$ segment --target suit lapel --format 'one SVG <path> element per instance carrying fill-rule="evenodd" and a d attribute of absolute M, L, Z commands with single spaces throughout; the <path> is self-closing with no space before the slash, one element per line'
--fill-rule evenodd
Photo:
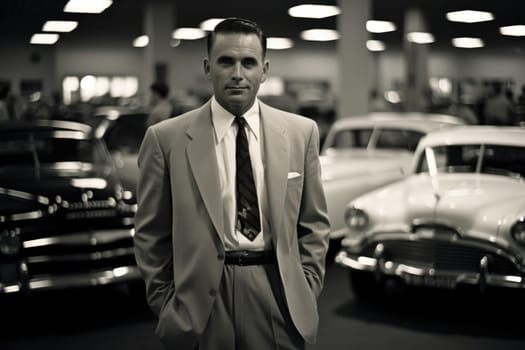
<path fill-rule="evenodd" d="M 265 167 L 265 181 L 267 188 L 268 200 L 270 212 L 270 222 L 275 246 L 277 246 L 278 232 L 281 228 L 287 185 L 287 176 L 289 160 L 289 152 L 288 143 L 286 139 L 286 132 L 279 123 L 279 115 L 270 107 L 260 102 L 260 109 L 262 124 L 264 143 Z"/>
<path fill-rule="evenodd" d="M 186 134 L 192 139 L 187 147 L 187 154 L 192 172 L 203 201 L 217 233 L 222 242 L 224 229 L 223 214 L 223 210 L 220 187 L 218 168 L 215 150 L 214 139 L 214 131 L 211 116 L 211 110 L 209 102 L 203 106 L 195 117 L 195 119 L 188 129 Z"/>

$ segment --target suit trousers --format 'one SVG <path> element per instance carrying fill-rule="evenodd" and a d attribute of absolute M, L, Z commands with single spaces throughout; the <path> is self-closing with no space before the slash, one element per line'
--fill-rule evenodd
<path fill-rule="evenodd" d="M 283 288 L 281 284 L 277 264 L 270 264 L 245 266 L 231 265 L 225 265 L 219 291 L 211 315 L 199 342 L 197 349 L 202 350 L 305 350 L 305 341 L 295 327 L 288 311 L 285 300 Z"/>

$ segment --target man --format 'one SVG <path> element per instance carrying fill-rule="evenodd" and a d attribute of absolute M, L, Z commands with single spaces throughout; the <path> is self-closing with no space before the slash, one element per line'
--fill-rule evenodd
<path fill-rule="evenodd" d="M 218 24 L 208 38 L 208 56 L 204 61 L 205 75 L 212 84 L 215 96 L 203 106 L 180 116 L 157 124 L 147 130 L 139 155 L 140 179 L 138 188 L 139 204 L 136 216 L 136 259 L 145 279 L 149 304 L 159 318 L 156 332 L 167 349 L 229 350 L 304 349 L 306 342 L 315 342 L 318 324 L 317 299 L 322 289 L 329 228 L 318 155 L 319 138 L 317 126 L 312 120 L 275 109 L 260 102 L 256 97 L 259 86 L 266 79 L 269 65 L 265 57 L 266 41 L 259 26 L 249 20 L 230 18 Z"/>
<path fill-rule="evenodd" d="M 150 126 L 156 123 L 171 117 L 173 107 L 170 102 L 168 98 L 169 93 L 169 89 L 168 85 L 162 82 L 156 82 L 150 85 L 151 97 L 151 108 L 150 112 L 146 121 L 146 126 Z"/>

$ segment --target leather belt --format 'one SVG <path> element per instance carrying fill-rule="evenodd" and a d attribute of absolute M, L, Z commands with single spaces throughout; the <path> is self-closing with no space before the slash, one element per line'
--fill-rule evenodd
<path fill-rule="evenodd" d="M 242 266 L 268 264 L 276 262 L 276 256 L 274 250 L 255 251 L 245 250 L 240 250 L 236 251 L 225 251 L 225 264 Z"/>

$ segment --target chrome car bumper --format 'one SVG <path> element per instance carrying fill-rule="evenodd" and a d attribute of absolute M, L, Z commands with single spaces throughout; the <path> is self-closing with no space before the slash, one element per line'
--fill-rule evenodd
<path fill-rule="evenodd" d="M 78 287 L 86 287 L 133 281 L 140 279 L 139 269 L 135 266 L 122 266 L 111 269 L 93 272 L 85 274 L 75 274 L 47 277 L 38 277 L 24 282 L 20 282 L 9 284 L 0 284 L 0 294 L 13 293 L 18 293 L 28 291 L 63 289 Z"/>
<path fill-rule="evenodd" d="M 335 256 L 335 262 L 339 265 L 352 270 L 372 272 L 378 279 L 382 277 L 398 277 L 407 284 L 432 287 L 453 289 L 460 285 L 477 285 L 482 289 L 488 286 L 511 288 L 525 288 L 525 274 L 523 268 L 516 258 L 507 252 L 479 241 L 438 241 L 415 239 L 408 239 L 402 235 L 398 235 L 392 240 L 383 240 L 373 241 L 363 244 L 368 248 L 363 255 L 363 246 L 355 253 L 350 249 L 343 249 Z"/>
<path fill-rule="evenodd" d="M 138 280 L 142 277 L 135 263 L 133 240 L 134 228 L 113 228 L 109 229 L 88 230 L 65 234 L 48 234 L 37 238 L 22 240 L 18 245 L 20 251 L 18 255 L 4 256 L 0 264 L 0 294 L 13 293 L 26 293 L 39 290 L 65 289 L 77 287 L 85 287 L 118 283 Z"/>

